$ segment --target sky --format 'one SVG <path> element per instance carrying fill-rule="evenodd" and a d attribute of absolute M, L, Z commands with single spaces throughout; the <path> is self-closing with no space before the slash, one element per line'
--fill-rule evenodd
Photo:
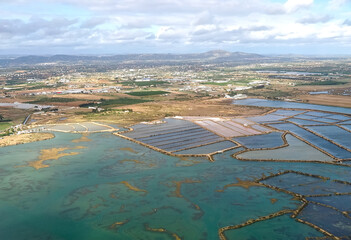
<path fill-rule="evenodd" d="M 323 55 L 351 54 L 351 0 L 0 0 L 0 55 L 17 54 L 23 55 L 34 54 L 38 55 L 55 54 L 119 54 L 142 53 L 195 53 L 221 49 L 234 52 L 238 51 L 265 54 L 290 54 Z"/>

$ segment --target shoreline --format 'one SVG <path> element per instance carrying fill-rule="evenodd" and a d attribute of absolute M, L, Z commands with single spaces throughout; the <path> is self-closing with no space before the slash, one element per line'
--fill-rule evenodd
<path fill-rule="evenodd" d="M 17 145 L 34 142 L 48 140 L 53 138 L 56 136 L 52 133 L 25 133 L 27 134 L 14 135 L 6 136 L 1 139 L 0 140 L 0 147 L 4 147 Z"/>

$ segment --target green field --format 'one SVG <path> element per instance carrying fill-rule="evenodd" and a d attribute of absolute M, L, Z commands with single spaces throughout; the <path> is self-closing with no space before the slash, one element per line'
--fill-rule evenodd
<path fill-rule="evenodd" d="M 3 131 L 10 127 L 12 124 L 12 122 L 0 122 L 0 131 Z"/>
<path fill-rule="evenodd" d="M 278 90 L 274 90 L 270 91 L 249 92 L 251 91 L 244 92 L 246 91 L 242 92 L 250 96 L 259 96 L 264 97 L 268 99 L 276 99 L 278 98 L 291 96 L 291 93 L 289 92 Z"/>
<path fill-rule="evenodd" d="M 159 95 L 166 94 L 170 92 L 164 91 L 139 91 L 137 92 L 133 92 L 127 93 L 128 95 L 135 96 L 144 96 Z"/>
<path fill-rule="evenodd" d="M 53 97 L 51 98 L 47 97 L 43 97 L 36 100 L 26 102 L 28 103 L 35 104 L 51 102 L 68 102 L 81 101 L 81 99 L 69 98 L 61 98 Z"/>
<path fill-rule="evenodd" d="M 81 104 L 80 107 L 91 107 L 89 106 L 109 107 L 119 106 L 136 104 L 140 103 L 149 102 L 150 100 L 137 99 L 127 98 L 121 98 L 117 99 L 107 99 L 109 100 L 102 99 L 100 104 L 98 104 L 94 102 L 85 104 Z"/>
<path fill-rule="evenodd" d="M 348 83 L 346 82 L 338 81 L 334 81 L 330 80 L 328 81 L 321 81 L 315 82 L 305 83 L 297 84 L 300 85 L 343 85 Z"/>

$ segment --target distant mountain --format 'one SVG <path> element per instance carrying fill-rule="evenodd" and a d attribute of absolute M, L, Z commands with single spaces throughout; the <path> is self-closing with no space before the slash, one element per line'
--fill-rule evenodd
<path fill-rule="evenodd" d="M 27 65 L 51 63 L 89 63 L 110 62 L 119 63 L 132 62 L 139 63 L 142 61 L 160 61 L 177 62 L 181 61 L 218 63 L 223 62 L 258 61 L 270 58 L 268 57 L 256 54 L 240 52 L 229 52 L 221 50 L 208 51 L 210 52 L 194 54 L 131 54 L 123 55 L 101 56 L 87 56 L 65 55 L 42 56 L 36 55 L 25 56 L 5 59 L 0 59 L 0 66 L 12 66 Z"/>

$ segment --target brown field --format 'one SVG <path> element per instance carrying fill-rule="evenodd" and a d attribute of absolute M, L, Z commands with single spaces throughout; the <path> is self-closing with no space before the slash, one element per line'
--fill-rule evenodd
<path fill-rule="evenodd" d="M 301 95 L 297 97 L 300 99 L 306 101 L 308 101 L 308 103 L 317 104 L 328 105 L 333 106 L 346 107 L 350 107 L 351 109 L 351 96 L 333 95 L 321 94 L 319 95 Z"/>
<path fill-rule="evenodd" d="M 100 113 L 91 113 L 87 115 L 70 115 L 67 121 L 71 122 L 78 121 L 104 121 L 121 124 L 124 126 L 132 125 L 140 122 L 147 121 L 159 120 L 165 117 L 178 116 L 187 116 L 228 117 L 248 115 L 256 115 L 264 113 L 268 111 L 267 109 L 261 108 L 231 105 L 231 100 L 223 99 L 210 99 L 206 100 L 176 101 L 167 101 L 151 102 L 133 105 L 124 106 L 116 109 L 131 109 L 134 111 L 130 112 L 108 111 Z"/>
<path fill-rule="evenodd" d="M 10 119 L 14 124 L 18 124 L 23 122 L 28 115 L 33 112 L 32 110 L 28 110 L 18 109 L 10 107 L 0 107 L 0 114 L 6 119 Z"/>
<path fill-rule="evenodd" d="M 158 112 L 157 113 L 165 115 L 180 116 L 212 116 L 216 117 L 227 116 L 252 115 L 258 114 L 262 113 L 266 111 L 261 109 L 249 107 L 237 106 L 231 104 L 231 100 L 221 99 L 212 99 L 210 100 L 196 100 L 180 102 L 169 101 L 150 103 L 146 103 L 135 105 L 125 107 L 130 108 L 137 112 L 147 112 L 151 114 Z"/>

